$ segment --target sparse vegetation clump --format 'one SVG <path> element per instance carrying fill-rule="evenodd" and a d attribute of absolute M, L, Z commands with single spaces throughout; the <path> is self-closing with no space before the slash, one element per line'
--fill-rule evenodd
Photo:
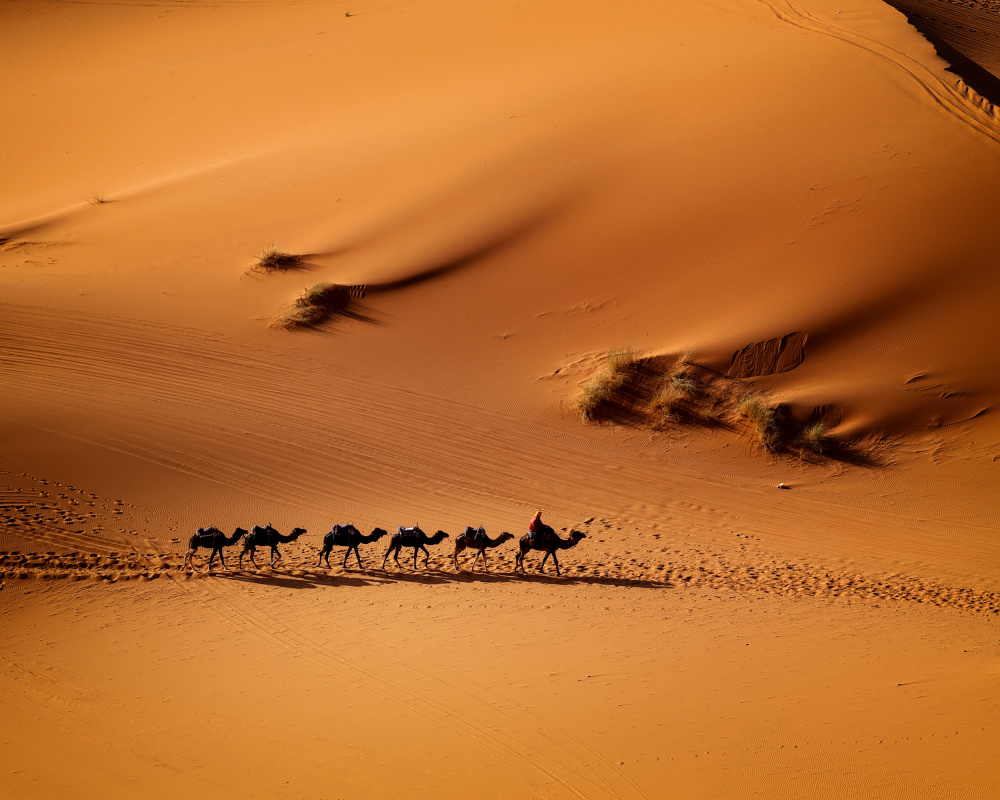
<path fill-rule="evenodd" d="M 607 369 L 612 378 L 623 382 L 627 375 L 635 366 L 637 362 L 637 357 L 634 350 L 628 349 L 612 351 L 607 357 Z"/>
<path fill-rule="evenodd" d="M 288 254 L 272 243 L 262 251 L 253 265 L 252 269 L 265 272 L 284 271 L 299 269 L 304 265 L 301 255 Z"/>
<path fill-rule="evenodd" d="M 804 460 L 816 461 L 828 459 L 870 458 L 856 442 L 848 445 L 830 435 L 829 423 L 818 420 L 827 418 L 830 408 L 814 408 L 805 422 L 797 420 L 791 405 L 776 402 L 764 392 L 752 391 L 742 379 L 735 379 L 692 360 L 692 353 L 639 356 L 630 349 L 610 352 L 589 380 L 583 384 L 575 401 L 575 407 L 584 421 L 612 421 L 630 427 L 649 427 L 659 431 L 694 426 L 731 430 L 741 427 L 769 454 L 797 455 Z"/>
<path fill-rule="evenodd" d="M 329 314 L 345 310 L 350 302 L 352 294 L 351 287 L 330 283 L 318 283 L 306 289 L 288 306 L 283 309 L 273 323 L 274 327 L 287 328 L 299 328 L 315 326 L 324 320 Z"/>
<path fill-rule="evenodd" d="M 592 421 L 601 406 L 610 401 L 623 386 L 631 371 L 635 368 L 637 361 L 636 354 L 630 349 L 610 352 L 606 359 L 604 368 L 591 378 L 582 388 L 576 402 L 577 409 L 584 421 Z"/>
<path fill-rule="evenodd" d="M 677 375 L 665 382 L 656 395 L 652 404 L 653 409 L 662 415 L 666 420 L 674 420 L 678 415 L 679 411 L 695 397 L 699 391 L 698 383 L 692 378 L 681 375 Z"/>
<path fill-rule="evenodd" d="M 816 422 L 805 427 L 799 434 L 797 441 L 802 449 L 810 451 L 818 455 L 824 454 L 829 448 L 829 441 L 827 437 L 827 426 L 821 422 Z"/>
<path fill-rule="evenodd" d="M 764 399 L 761 395 L 752 393 L 745 396 L 738 403 L 737 410 L 740 416 L 748 420 L 757 440 L 767 450 L 773 451 L 777 449 L 780 443 L 780 436 L 775 411 Z"/>

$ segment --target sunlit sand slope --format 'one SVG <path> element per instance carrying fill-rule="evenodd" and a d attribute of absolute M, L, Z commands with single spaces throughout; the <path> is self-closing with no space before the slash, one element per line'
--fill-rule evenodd
<path fill-rule="evenodd" d="M 393 792 L 413 797 L 655 798 L 677 794 L 687 797 L 920 797 L 989 796 L 996 788 L 996 627 L 934 608 L 907 610 L 709 594 L 696 590 L 492 580 L 459 581 L 433 573 L 404 582 L 355 573 L 326 586 L 282 577 L 101 586 L 37 583 L 29 596 L 17 587 L 4 589 L 7 607 L 21 622 L 7 636 L 0 664 L 7 796 L 127 797 L 140 785 L 147 796 L 175 796 L 178 791 L 269 796 L 377 798 Z"/>

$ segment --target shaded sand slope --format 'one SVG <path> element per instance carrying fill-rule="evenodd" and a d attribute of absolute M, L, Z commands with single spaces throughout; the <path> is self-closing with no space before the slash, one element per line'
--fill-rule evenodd
<path fill-rule="evenodd" d="M 756 599 L 686 590 L 519 581 L 388 581 L 371 574 L 344 577 L 328 587 L 283 577 L 137 584 L 108 588 L 87 584 L 5 588 L 6 605 L 22 622 L 5 636 L 0 681 L 6 724 L 18 726 L 3 750 L 7 790 L 13 798 L 73 792 L 81 797 L 127 797 L 138 782 L 149 797 L 181 792 L 368 798 L 394 792 L 423 797 L 650 798 L 676 794 L 688 797 L 943 797 L 988 795 L 996 788 L 996 626 L 934 609 L 895 610 Z M 60 772 L 51 770 L 51 751 L 71 754 Z"/>
<path fill-rule="evenodd" d="M 891 4 L 903 12 L 916 28 L 928 37 L 940 54 L 951 64 L 951 68 L 969 84 L 995 104 L 1000 101 L 1000 6 L 993 0 L 943 0 L 895 0 Z"/>

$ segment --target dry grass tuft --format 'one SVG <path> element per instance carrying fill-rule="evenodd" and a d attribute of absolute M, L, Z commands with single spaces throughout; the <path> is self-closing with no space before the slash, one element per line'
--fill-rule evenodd
<path fill-rule="evenodd" d="M 633 350 L 627 348 L 622 350 L 613 351 L 608 354 L 606 362 L 607 369 L 612 378 L 621 378 L 623 382 L 627 374 L 637 365 L 637 356 Z"/>
<path fill-rule="evenodd" d="M 776 450 L 780 443 L 780 436 L 774 409 L 769 406 L 760 394 L 748 394 L 739 401 L 737 408 L 739 415 L 747 419 L 760 444 L 767 450 Z"/>
<path fill-rule="evenodd" d="M 300 255 L 285 253 L 273 243 L 262 251 L 253 265 L 252 270 L 265 272 L 293 270 L 303 267 L 303 261 Z"/>
<path fill-rule="evenodd" d="M 318 283 L 302 291 L 292 304 L 281 310 L 272 324 L 275 327 L 290 329 L 316 326 L 331 314 L 346 311 L 352 296 L 352 287 L 330 283 Z"/>
<path fill-rule="evenodd" d="M 103 194 L 101 193 L 97 193 L 92 195 L 88 198 L 88 202 L 94 205 L 105 204 L 111 201 Z"/>
<path fill-rule="evenodd" d="M 797 442 L 803 450 L 807 450 L 819 455 L 824 454 L 829 448 L 829 441 L 827 437 L 827 427 L 823 422 L 818 422 L 808 426 L 802 430 L 797 438 Z"/>
<path fill-rule="evenodd" d="M 661 414 L 665 419 L 670 420 L 676 419 L 681 409 L 688 405 L 693 398 L 699 393 L 700 389 L 696 381 L 689 377 L 679 375 L 674 377 L 662 386 L 652 402 L 652 409 Z"/>
<path fill-rule="evenodd" d="M 601 372 L 584 385 L 576 401 L 576 408 L 584 422 L 593 421 L 600 406 L 611 399 L 614 389 L 610 376 L 605 372 Z"/>
<path fill-rule="evenodd" d="M 630 349 L 609 352 L 603 369 L 584 385 L 576 402 L 576 408 L 584 421 L 592 421 L 602 405 L 612 400 L 616 392 L 620 391 L 637 363 L 637 355 Z"/>

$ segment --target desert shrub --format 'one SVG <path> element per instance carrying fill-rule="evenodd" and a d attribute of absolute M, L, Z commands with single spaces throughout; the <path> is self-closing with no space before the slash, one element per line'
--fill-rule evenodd
<path fill-rule="evenodd" d="M 822 454 L 828 449 L 829 443 L 827 437 L 827 426 L 821 422 L 816 422 L 804 428 L 797 437 L 797 441 L 802 449 L 810 451 L 816 454 Z"/>
<path fill-rule="evenodd" d="M 576 407 L 583 420 L 588 422 L 593 420 L 599 407 L 604 403 L 611 399 L 614 391 L 614 383 L 610 375 L 606 372 L 601 372 L 595 376 L 583 386 L 576 400 Z"/>
<path fill-rule="evenodd" d="M 274 244 L 271 244 L 260 253 L 252 267 L 254 270 L 267 272 L 297 269 L 303 265 L 301 256 L 284 252 Z"/>
<path fill-rule="evenodd" d="M 700 392 L 697 382 L 690 377 L 676 376 L 664 384 L 654 398 L 652 405 L 653 409 L 661 414 L 667 419 L 674 419 L 682 407 Z"/>
<path fill-rule="evenodd" d="M 679 375 L 683 373 L 686 367 L 690 365 L 693 358 L 693 351 L 689 349 L 684 351 L 678 358 L 674 368 L 674 376 Z"/>
<path fill-rule="evenodd" d="M 739 401 L 737 408 L 739 414 L 748 420 L 755 435 L 760 444 L 767 450 L 773 450 L 778 447 L 780 440 L 778 425 L 774 409 L 769 406 L 760 394 L 748 394 Z"/>
<path fill-rule="evenodd" d="M 609 352 L 603 369 L 593 376 L 582 388 L 576 402 L 576 408 L 584 421 L 592 421 L 601 405 L 611 400 L 624 385 L 630 373 L 637 364 L 636 354 L 630 349 Z"/>
<path fill-rule="evenodd" d="M 344 311 L 350 303 L 353 291 L 351 287 L 332 283 L 317 283 L 301 292 L 291 304 L 281 310 L 272 324 L 276 327 L 287 328 L 310 327 L 322 322 L 329 314 Z"/>
<path fill-rule="evenodd" d="M 612 378 L 622 377 L 622 381 L 635 366 L 637 362 L 637 357 L 634 351 L 628 348 L 621 350 L 613 351 L 608 354 L 606 361 L 606 367 Z"/>

